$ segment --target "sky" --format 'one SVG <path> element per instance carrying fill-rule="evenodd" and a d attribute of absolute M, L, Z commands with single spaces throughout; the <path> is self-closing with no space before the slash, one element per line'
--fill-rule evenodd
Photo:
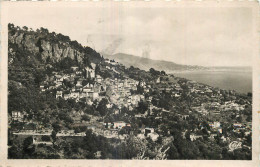
<path fill-rule="evenodd" d="M 230 8 L 226 7 L 218 8 L 177 8 L 167 7 L 169 8 L 156 7 L 152 8 L 147 5 L 146 7 L 109 6 L 96 5 L 90 6 L 71 6 L 61 7 L 53 5 L 49 6 L 40 5 L 36 7 L 32 7 L 28 5 L 23 7 L 15 4 L 8 7 L 8 22 L 13 23 L 19 26 L 26 26 L 35 30 L 41 27 L 47 28 L 51 32 L 61 33 L 69 36 L 72 40 L 76 40 L 84 46 L 89 46 L 100 52 L 108 54 L 124 53 L 159 60 L 171 61 L 179 64 L 209 66 L 250 66 L 252 59 L 252 43 L 253 39 L 252 12 L 250 8 Z"/>

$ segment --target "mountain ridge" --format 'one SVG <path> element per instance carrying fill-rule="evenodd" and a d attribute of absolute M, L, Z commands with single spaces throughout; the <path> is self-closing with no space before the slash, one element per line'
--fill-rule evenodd
<path fill-rule="evenodd" d="M 182 71 L 187 70 L 191 70 L 208 69 L 208 68 L 200 66 L 184 65 L 178 64 L 173 62 L 162 60 L 155 60 L 147 58 L 145 58 L 129 54 L 121 53 L 117 53 L 112 55 L 104 54 L 103 55 L 104 57 L 109 59 L 113 59 L 118 62 L 123 64 L 128 67 L 132 66 L 137 67 L 144 70 L 148 70 L 151 68 L 153 68 L 159 70 L 163 70 L 166 72 Z"/>

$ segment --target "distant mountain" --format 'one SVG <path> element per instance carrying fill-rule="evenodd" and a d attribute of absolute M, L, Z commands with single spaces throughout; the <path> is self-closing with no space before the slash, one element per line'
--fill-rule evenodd
<path fill-rule="evenodd" d="M 116 53 L 118 54 L 108 55 L 104 54 L 104 57 L 109 59 L 113 59 L 118 62 L 123 64 L 127 67 L 132 66 L 137 67 L 144 70 L 148 70 L 151 68 L 153 68 L 157 70 L 163 70 L 170 73 L 176 71 L 186 71 L 194 70 L 207 69 L 206 67 L 198 66 L 183 65 L 177 64 L 173 62 L 160 60 L 154 60 L 137 56 L 121 53 Z"/>
<path fill-rule="evenodd" d="M 246 72 L 252 72 L 252 67 L 250 66 L 219 66 L 217 67 L 212 67 L 209 69 L 216 71 L 235 71 L 239 72 L 237 71 Z"/>

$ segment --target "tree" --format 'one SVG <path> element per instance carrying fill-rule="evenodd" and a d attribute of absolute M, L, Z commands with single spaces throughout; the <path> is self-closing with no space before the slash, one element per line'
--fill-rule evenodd
<path fill-rule="evenodd" d="M 26 148 L 32 144 L 33 143 L 33 139 L 31 135 L 30 137 L 25 138 L 24 143 L 23 141 L 23 146 Z"/>
<path fill-rule="evenodd" d="M 73 60 L 69 57 L 65 57 L 65 58 L 61 60 L 58 64 L 59 68 L 62 70 L 70 69 L 71 67 L 77 65 L 77 62 Z"/>
<path fill-rule="evenodd" d="M 144 89 L 141 85 L 139 81 L 139 84 L 137 86 L 137 93 L 139 94 L 143 94 L 144 93 Z"/>
<path fill-rule="evenodd" d="M 93 159 L 95 158 L 94 153 L 96 153 L 98 150 L 98 145 L 100 144 L 97 140 L 97 139 L 96 135 L 92 133 L 92 130 L 87 130 L 86 132 L 86 136 L 84 138 L 84 143 L 83 148 L 86 152 L 87 150 L 86 158 L 90 158 Z"/>
<path fill-rule="evenodd" d="M 80 133 L 81 132 L 79 128 L 80 127 L 74 127 L 73 130 L 74 128 L 74 133 Z"/>
<path fill-rule="evenodd" d="M 83 60 L 83 64 L 85 67 L 89 67 L 90 65 L 89 57 L 86 55 L 84 55 Z"/>
<path fill-rule="evenodd" d="M 138 105 L 137 109 L 138 113 L 144 114 L 148 109 L 148 104 L 146 102 L 142 101 L 141 100 L 138 104 Z"/>
<path fill-rule="evenodd" d="M 106 79 L 107 78 L 111 78 L 112 76 L 108 70 L 107 70 L 100 74 L 102 77 Z"/>
<path fill-rule="evenodd" d="M 24 154 L 28 155 L 29 157 L 32 156 L 33 152 L 34 154 L 35 148 L 32 144 L 33 144 L 33 137 L 31 136 L 29 137 L 27 137 L 23 142 L 23 150 Z"/>
<path fill-rule="evenodd" d="M 58 35 L 57 33 L 57 39 L 64 42 L 69 42 L 70 40 L 71 39 L 67 36 L 65 36 L 59 33 Z"/>
<path fill-rule="evenodd" d="M 99 112 L 101 116 L 105 116 L 107 113 L 107 109 L 106 105 L 108 104 L 108 100 L 105 98 L 103 98 L 99 103 L 97 107 L 97 111 Z"/>
<path fill-rule="evenodd" d="M 23 30 L 28 31 L 28 27 L 24 26 L 23 25 Z"/>
<path fill-rule="evenodd" d="M 52 123 L 53 130 L 56 132 L 60 131 L 61 129 L 61 127 L 59 123 L 57 122 L 53 122 L 55 123 Z"/>
<path fill-rule="evenodd" d="M 82 115 L 82 116 L 81 120 L 86 121 L 90 121 L 90 118 L 86 115 Z"/>
<path fill-rule="evenodd" d="M 157 76 L 161 74 L 161 72 L 160 71 L 156 71 L 154 68 L 150 68 L 149 72 L 154 76 Z"/>
<path fill-rule="evenodd" d="M 96 74 L 100 74 L 100 68 L 98 64 L 95 68 L 95 72 Z"/>
<path fill-rule="evenodd" d="M 51 139 L 52 137 L 53 145 L 55 143 L 57 139 L 56 134 L 57 136 L 57 133 L 54 129 L 51 134 Z"/>
<path fill-rule="evenodd" d="M 35 79 L 34 80 L 36 85 L 39 86 L 41 82 L 45 79 L 45 76 L 42 71 L 36 71 L 35 75 Z"/>
<path fill-rule="evenodd" d="M 177 149 L 174 145 L 175 144 L 171 144 L 170 147 L 169 151 L 166 153 L 168 153 L 167 156 L 168 154 L 167 158 L 170 159 L 179 159 L 180 157 L 178 156 L 180 156 Z"/>
<path fill-rule="evenodd" d="M 14 24 L 10 23 L 9 22 L 8 27 L 9 30 L 14 28 Z"/>
<path fill-rule="evenodd" d="M 162 144 L 162 138 L 163 137 L 159 136 L 156 142 L 157 143 L 160 145 Z"/>
<path fill-rule="evenodd" d="M 161 71 L 161 75 L 166 75 L 165 71 Z"/>
<path fill-rule="evenodd" d="M 40 29 L 41 33 L 48 34 L 49 33 L 48 29 L 41 27 Z"/>
<path fill-rule="evenodd" d="M 23 158 L 23 153 L 20 148 L 21 146 L 22 145 L 18 145 L 18 146 L 14 144 L 11 148 L 8 148 L 8 158 L 14 159 L 18 159 Z"/>
<path fill-rule="evenodd" d="M 190 141 L 191 140 L 190 135 L 191 134 L 189 130 L 185 133 L 185 138 Z"/>
<path fill-rule="evenodd" d="M 42 141 L 50 141 L 50 136 L 47 136 L 45 135 L 41 137 Z"/>

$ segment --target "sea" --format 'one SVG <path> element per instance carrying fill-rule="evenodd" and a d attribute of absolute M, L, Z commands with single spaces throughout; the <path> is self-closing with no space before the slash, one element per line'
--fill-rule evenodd
<path fill-rule="evenodd" d="M 222 89 L 229 90 L 234 90 L 241 93 L 245 93 L 252 92 L 252 70 L 247 68 L 243 70 L 243 69 L 239 68 L 241 69 L 226 69 L 208 70 L 202 71 L 204 70 L 198 71 L 187 71 L 177 72 L 173 73 L 175 76 L 185 78 L 191 80 L 197 81 L 197 82 L 205 84 Z"/>

